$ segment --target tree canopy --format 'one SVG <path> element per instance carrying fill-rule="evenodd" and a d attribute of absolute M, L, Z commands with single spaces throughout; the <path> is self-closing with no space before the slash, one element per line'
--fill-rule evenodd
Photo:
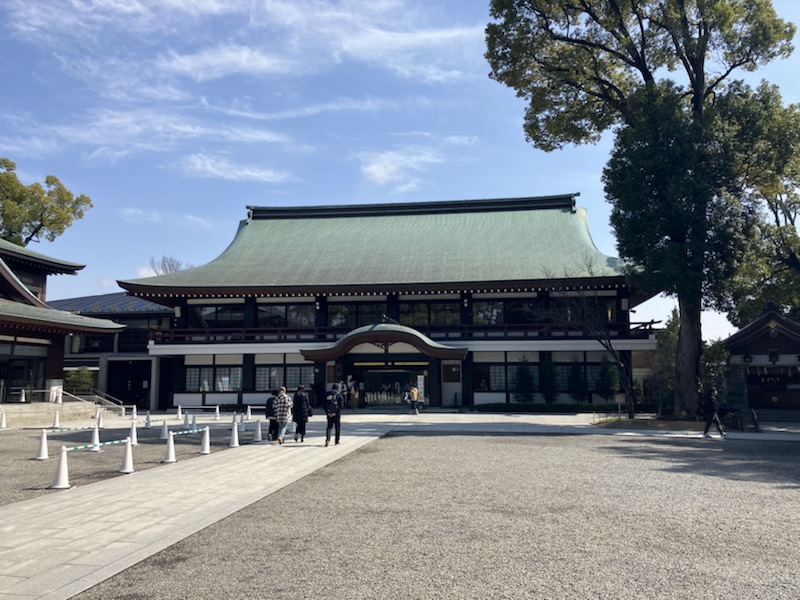
<path fill-rule="evenodd" d="M 612 0 L 492 0 L 491 14 L 495 21 L 487 26 L 487 56 L 495 79 L 512 87 L 528 103 L 524 124 L 525 136 L 538 148 L 549 151 L 571 144 L 596 142 L 609 128 L 616 134 L 614 152 L 604 172 L 605 191 L 612 206 L 612 224 L 617 235 L 620 256 L 626 259 L 639 284 L 676 295 L 680 309 L 680 330 L 676 366 L 676 411 L 689 412 L 696 403 L 702 341 L 699 316 L 704 305 L 721 306 L 727 293 L 726 283 L 740 266 L 755 224 L 755 209 L 748 193 L 755 181 L 745 181 L 739 169 L 747 162 L 740 155 L 748 135 L 754 143 L 758 128 L 746 129 L 746 121 L 759 118 L 758 112 L 738 97 L 751 98 L 752 90 L 731 79 L 736 70 L 754 71 L 762 64 L 791 53 L 795 26 L 778 18 L 769 0 L 635 0 L 623 3 Z"/>
<path fill-rule="evenodd" d="M 17 177 L 15 163 L 6 158 L 0 158 L 0 237 L 22 246 L 26 246 L 32 241 L 38 241 L 42 238 L 52 241 L 63 233 L 77 219 L 81 219 L 92 204 L 90 198 L 84 195 L 76 196 L 65 187 L 57 177 L 50 175 L 46 176 L 44 184 L 36 183 L 27 186 L 21 183 Z"/>

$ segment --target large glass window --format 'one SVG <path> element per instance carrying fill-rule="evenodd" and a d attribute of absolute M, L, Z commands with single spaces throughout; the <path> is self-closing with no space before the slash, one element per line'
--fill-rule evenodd
<path fill-rule="evenodd" d="M 473 314 L 473 323 L 477 325 L 499 325 L 505 323 L 504 312 L 504 303 L 501 301 L 475 301 L 472 306 Z"/>
<path fill-rule="evenodd" d="M 460 308 L 458 302 L 411 302 L 400 304 L 399 309 L 400 323 L 407 326 L 416 327 L 443 326 L 456 325 L 460 325 Z"/>
<path fill-rule="evenodd" d="M 308 386 L 314 382 L 314 370 L 313 366 L 298 365 L 286 366 L 256 366 L 256 379 L 255 383 L 256 391 L 272 391 L 284 386 L 290 390 L 295 389 L 301 384 Z"/>
<path fill-rule="evenodd" d="M 505 308 L 506 323 L 511 324 L 528 324 L 541 322 L 546 318 L 541 300 L 535 299 L 523 300 L 506 301 Z"/>
<path fill-rule="evenodd" d="M 328 305 L 328 325 L 335 327 L 353 327 L 380 322 L 387 311 L 387 307 L 386 303 L 332 303 Z"/>
<path fill-rule="evenodd" d="M 315 304 L 307 303 L 301 304 L 264 304 L 258 305 L 257 320 L 259 327 L 314 327 L 315 323 Z"/>
<path fill-rule="evenodd" d="M 478 391 L 505 391 L 507 386 L 506 379 L 506 369 L 505 365 L 475 365 L 473 372 L 474 389 Z"/>
<path fill-rule="evenodd" d="M 229 391 L 240 391 L 242 388 L 242 367 L 238 366 L 208 366 L 204 367 L 187 367 L 186 372 L 186 392 Z"/>
<path fill-rule="evenodd" d="M 191 327 L 202 328 L 240 328 L 244 326 L 244 305 L 218 305 L 216 306 L 191 306 L 189 313 L 189 323 Z"/>

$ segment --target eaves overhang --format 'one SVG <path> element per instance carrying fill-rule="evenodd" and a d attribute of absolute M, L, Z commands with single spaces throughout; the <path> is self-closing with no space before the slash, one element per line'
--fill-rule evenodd
<path fill-rule="evenodd" d="M 467 348 L 457 348 L 441 344 L 432 340 L 420 332 L 412 328 L 392 323 L 378 323 L 354 329 L 331 346 L 320 349 L 299 349 L 305 360 L 320 362 L 337 359 L 346 354 L 353 348 L 361 344 L 369 343 L 383 348 L 395 343 L 405 343 L 411 345 L 423 354 L 434 358 L 464 360 L 468 352 Z"/>

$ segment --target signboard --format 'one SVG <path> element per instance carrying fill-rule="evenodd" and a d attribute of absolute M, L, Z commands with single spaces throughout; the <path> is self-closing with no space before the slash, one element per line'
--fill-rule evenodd
<path fill-rule="evenodd" d="M 417 375 L 417 387 L 419 391 L 419 402 L 425 404 L 425 379 L 424 375 Z"/>

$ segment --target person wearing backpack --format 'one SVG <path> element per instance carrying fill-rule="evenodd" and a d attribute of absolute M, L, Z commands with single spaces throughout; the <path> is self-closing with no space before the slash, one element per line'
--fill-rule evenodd
<path fill-rule="evenodd" d="M 268 433 L 267 437 L 269 441 L 276 441 L 278 437 L 278 422 L 275 414 L 274 405 L 276 397 L 278 394 L 278 390 L 273 390 L 266 402 L 265 412 L 269 423 Z"/>

